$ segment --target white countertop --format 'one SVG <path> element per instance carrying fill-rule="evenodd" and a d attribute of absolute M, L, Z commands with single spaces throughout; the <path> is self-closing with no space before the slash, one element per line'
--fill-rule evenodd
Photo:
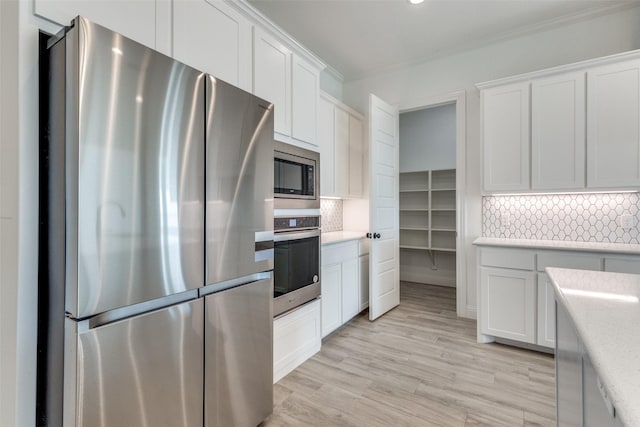
<path fill-rule="evenodd" d="M 358 240 L 365 237 L 366 232 L 348 231 L 336 231 L 334 232 L 325 232 L 321 233 L 321 241 L 322 245 L 338 243 L 351 240 Z"/>
<path fill-rule="evenodd" d="M 557 299 L 567 310 L 573 322 L 597 373 L 607 390 L 617 413 L 625 426 L 640 426 L 640 352 L 640 275 L 554 268 L 547 268 L 546 270 L 553 284 Z"/>
<path fill-rule="evenodd" d="M 602 252 L 623 254 L 640 255 L 640 244 L 610 243 L 549 240 L 519 239 L 480 237 L 473 241 L 473 245 L 482 246 L 511 247 L 516 248 L 544 249 L 595 252 Z"/>

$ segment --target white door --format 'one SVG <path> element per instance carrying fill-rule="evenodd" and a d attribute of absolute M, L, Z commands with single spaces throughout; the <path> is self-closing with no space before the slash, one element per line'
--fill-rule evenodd
<path fill-rule="evenodd" d="M 370 174 L 371 178 L 370 203 L 370 231 L 372 235 L 370 250 L 370 298 L 369 319 L 374 320 L 399 304 L 400 296 L 399 289 L 399 222 L 398 218 L 399 206 L 399 165 L 398 161 L 399 147 L 399 114 L 397 109 L 371 94 L 369 104 L 369 132 L 371 156 Z"/>

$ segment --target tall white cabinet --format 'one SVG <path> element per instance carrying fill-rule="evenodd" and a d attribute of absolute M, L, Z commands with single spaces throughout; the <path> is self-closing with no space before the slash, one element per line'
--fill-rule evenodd
<path fill-rule="evenodd" d="M 364 134 L 364 117 L 357 112 L 324 92 L 321 92 L 319 103 L 318 126 L 318 133 L 321 157 L 321 192 L 322 196 L 349 198 L 358 198 L 363 197 L 364 190 L 363 173 L 365 149 Z"/>
<path fill-rule="evenodd" d="M 531 146 L 532 190 L 572 189 L 581 189 L 585 187 L 585 75 L 584 71 L 534 80 L 531 85 Z"/>
<path fill-rule="evenodd" d="M 254 28 L 254 65 L 253 82 L 255 95 L 270 101 L 275 104 L 274 127 L 275 132 L 287 136 L 291 136 L 291 70 L 292 52 L 287 46 L 264 30 L 259 28 Z"/>
<path fill-rule="evenodd" d="M 484 182 L 484 190 L 489 191 L 524 190 L 529 189 L 529 83 L 525 82 L 484 90 L 481 95 L 482 111 L 482 126 L 484 166 L 483 174 Z"/>
<path fill-rule="evenodd" d="M 591 188 L 626 187 L 633 188 L 640 185 L 640 59 L 596 68 L 589 70 L 587 76 L 587 112 L 588 181 Z"/>
<path fill-rule="evenodd" d="M 173 35 L 172 39 L 173 57 L 198 69 L 211 74 L 227 82 L 250 92 L 253 88 L 252 81 L 252 23 L 239 12 L 224 2 L 216 2 L 185 0 L 173 0 Z"/>
<path fill-rule="evenodd" d="M 306 148 L 318 151 L 317 129 L 320 67 L 296 54 L 289 46 L 268 32 L 258 27 L 254 27 L 253 62 L 254 60 L 253 76 L 254 94 L 274 103 L 275 109 L 274 130 L 278 139 Z"/>

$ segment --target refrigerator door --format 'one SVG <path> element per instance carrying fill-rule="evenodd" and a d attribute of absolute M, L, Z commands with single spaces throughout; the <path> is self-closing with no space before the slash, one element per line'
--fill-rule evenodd
<path fill-rule="evenodd" d="M 74 26 L 67 35 L 67 132 L 66 136 L 67 216 L 67 288 L 66 311 L 77 319 L 116 308 L 200 287 L 204 285 L 204 112 L 205 78 L 202 73 L 82 18 L 76 18 Z"/>
<path fill-rule="evenodd" d="M 198 299 L 82 332 L 69 336 L 71 341 L 68 348 L 67 368 L 71 371 L 75 365 L 75 376 L 66 377 L 65 394 L 65 425 L 100 427 L 109 426 L 203 426 L 203 344 L 204 300 Z M 68 326 L 72 328 L 79 323 L 67 318 Z"/>
<path fill-rule="evenodd" d="M 273 269 L 273 105 L 211 76 L 207 76 L 206 165 L 206 284 L 211 284 Z"/>
<path fill-rule="evenodd" d="M 273 357 L 272 336 L 273 332 L 272 307 L 273 283 L 271 277 L 210 295 L 205 297 L 205 427 L 255 427 L 273 412 Z"/>

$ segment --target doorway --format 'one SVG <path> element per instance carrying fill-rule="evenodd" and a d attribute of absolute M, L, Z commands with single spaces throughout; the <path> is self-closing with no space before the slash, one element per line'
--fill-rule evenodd
<path fill-rule="evenodd" d="M 467 293 L 464 220 L 465 168 L 465 98 L 463 91 L 400 107 L 399 157 L 400 163 L 399 197 L 400 253 L 400 280 L 405 281 L 452 287 L 456 289 L 457 315 L 465 317 L 470 317 L 466 311 Z"/>

